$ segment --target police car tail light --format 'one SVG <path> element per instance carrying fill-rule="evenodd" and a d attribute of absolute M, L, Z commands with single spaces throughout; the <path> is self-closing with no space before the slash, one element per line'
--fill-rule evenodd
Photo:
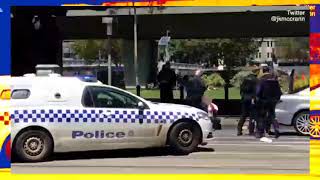
<path fill-rule="evenodd" d="M 78 76 L 78 77 L 81 81 L 88 82 L 98 82 L 97 78 L 94 76 L 88 75 L 84 75 L 86 76 Z"/>
<path fill-rule="evenodd" d="M 11 93 L 10 89 L 5 89 L 1 92 L 0 93 L 0 99 L 3 100 L 10 100 L 11 94 Z"/>
<path fill-rule="evenodd" d="M 200 119 L 206 120 L 210 120 L 210 119 L 207 113 L 203 112 L 198 112 L 197 114 Z"/>

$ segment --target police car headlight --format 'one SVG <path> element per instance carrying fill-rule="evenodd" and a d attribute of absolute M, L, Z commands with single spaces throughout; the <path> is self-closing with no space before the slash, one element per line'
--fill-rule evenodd
<path fill-rule="evenodd" d="M 210 120 L 210 119 L 207 113 L 203 112 L 198 112 L 197 114 L 200 119 L 206 120 Z"/>

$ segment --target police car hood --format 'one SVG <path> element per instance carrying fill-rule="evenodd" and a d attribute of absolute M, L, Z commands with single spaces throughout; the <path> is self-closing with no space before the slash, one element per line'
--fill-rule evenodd
<path fill-rule="evenodd" d="M 162 110 L 180 111 L 187 112 L 191 111 L 196 112 L 203 111 L 203 110 L 195 108 L 190 106 L 177 104 L 165 103 L 158 103 L 152 102 L 152 106 L 155 108 L 158 108 Z"/>

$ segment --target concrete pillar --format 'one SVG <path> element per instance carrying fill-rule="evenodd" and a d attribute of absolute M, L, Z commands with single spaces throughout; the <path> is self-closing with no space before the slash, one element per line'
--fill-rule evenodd
<path fill-rule="evenodd" d="M 148 40 L 139 40 L 138 43 L 138 73 L 140 84 L 143 88 L 145 86 L 148 80 L 148 78 L 150 74 L 152 62 L 154 61 L 152 58 L 152 41 Z M 133 41 L 131 40 L 123 40 L 121 45 L 122 49 L 121 54 L 122 62 L 124 65 L 125 74 L 124 72 L 126 86 L 136 86 L 135 79 L 134 60 Z"/>

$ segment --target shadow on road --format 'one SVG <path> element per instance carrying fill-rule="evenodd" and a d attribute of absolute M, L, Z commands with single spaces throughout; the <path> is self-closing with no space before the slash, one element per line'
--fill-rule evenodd
<path fill-rule="evenodd" d="M 299 135 L 298 133 L 294 132 L 280 132 L 280 135 L 283 136 L 298 136 L 305 137 L 303 136 L 307 137 L 307 135 Z M 274 135 L 274 132 L 269 133 L 272 135 Z"/>
<path fill-rule="evenodd" d="M 132 158 L 145 157 L 166 156 L 170 155 L 179 156 L 183 156 L 185 155 L 181 155 L 175 154 L 167 148 L 147 148 L 145 149 L 134 149 L 112 150 L 106 150 L 78 152 L 58 153 L 53 154 L 49 161 L 57 161 L 72 160 L 93 159 L 97 159 L 116 158 Z M 198 147 L 196 151 L 194 152 L 214 152 L 214 148 L 210 148 Z"/>

